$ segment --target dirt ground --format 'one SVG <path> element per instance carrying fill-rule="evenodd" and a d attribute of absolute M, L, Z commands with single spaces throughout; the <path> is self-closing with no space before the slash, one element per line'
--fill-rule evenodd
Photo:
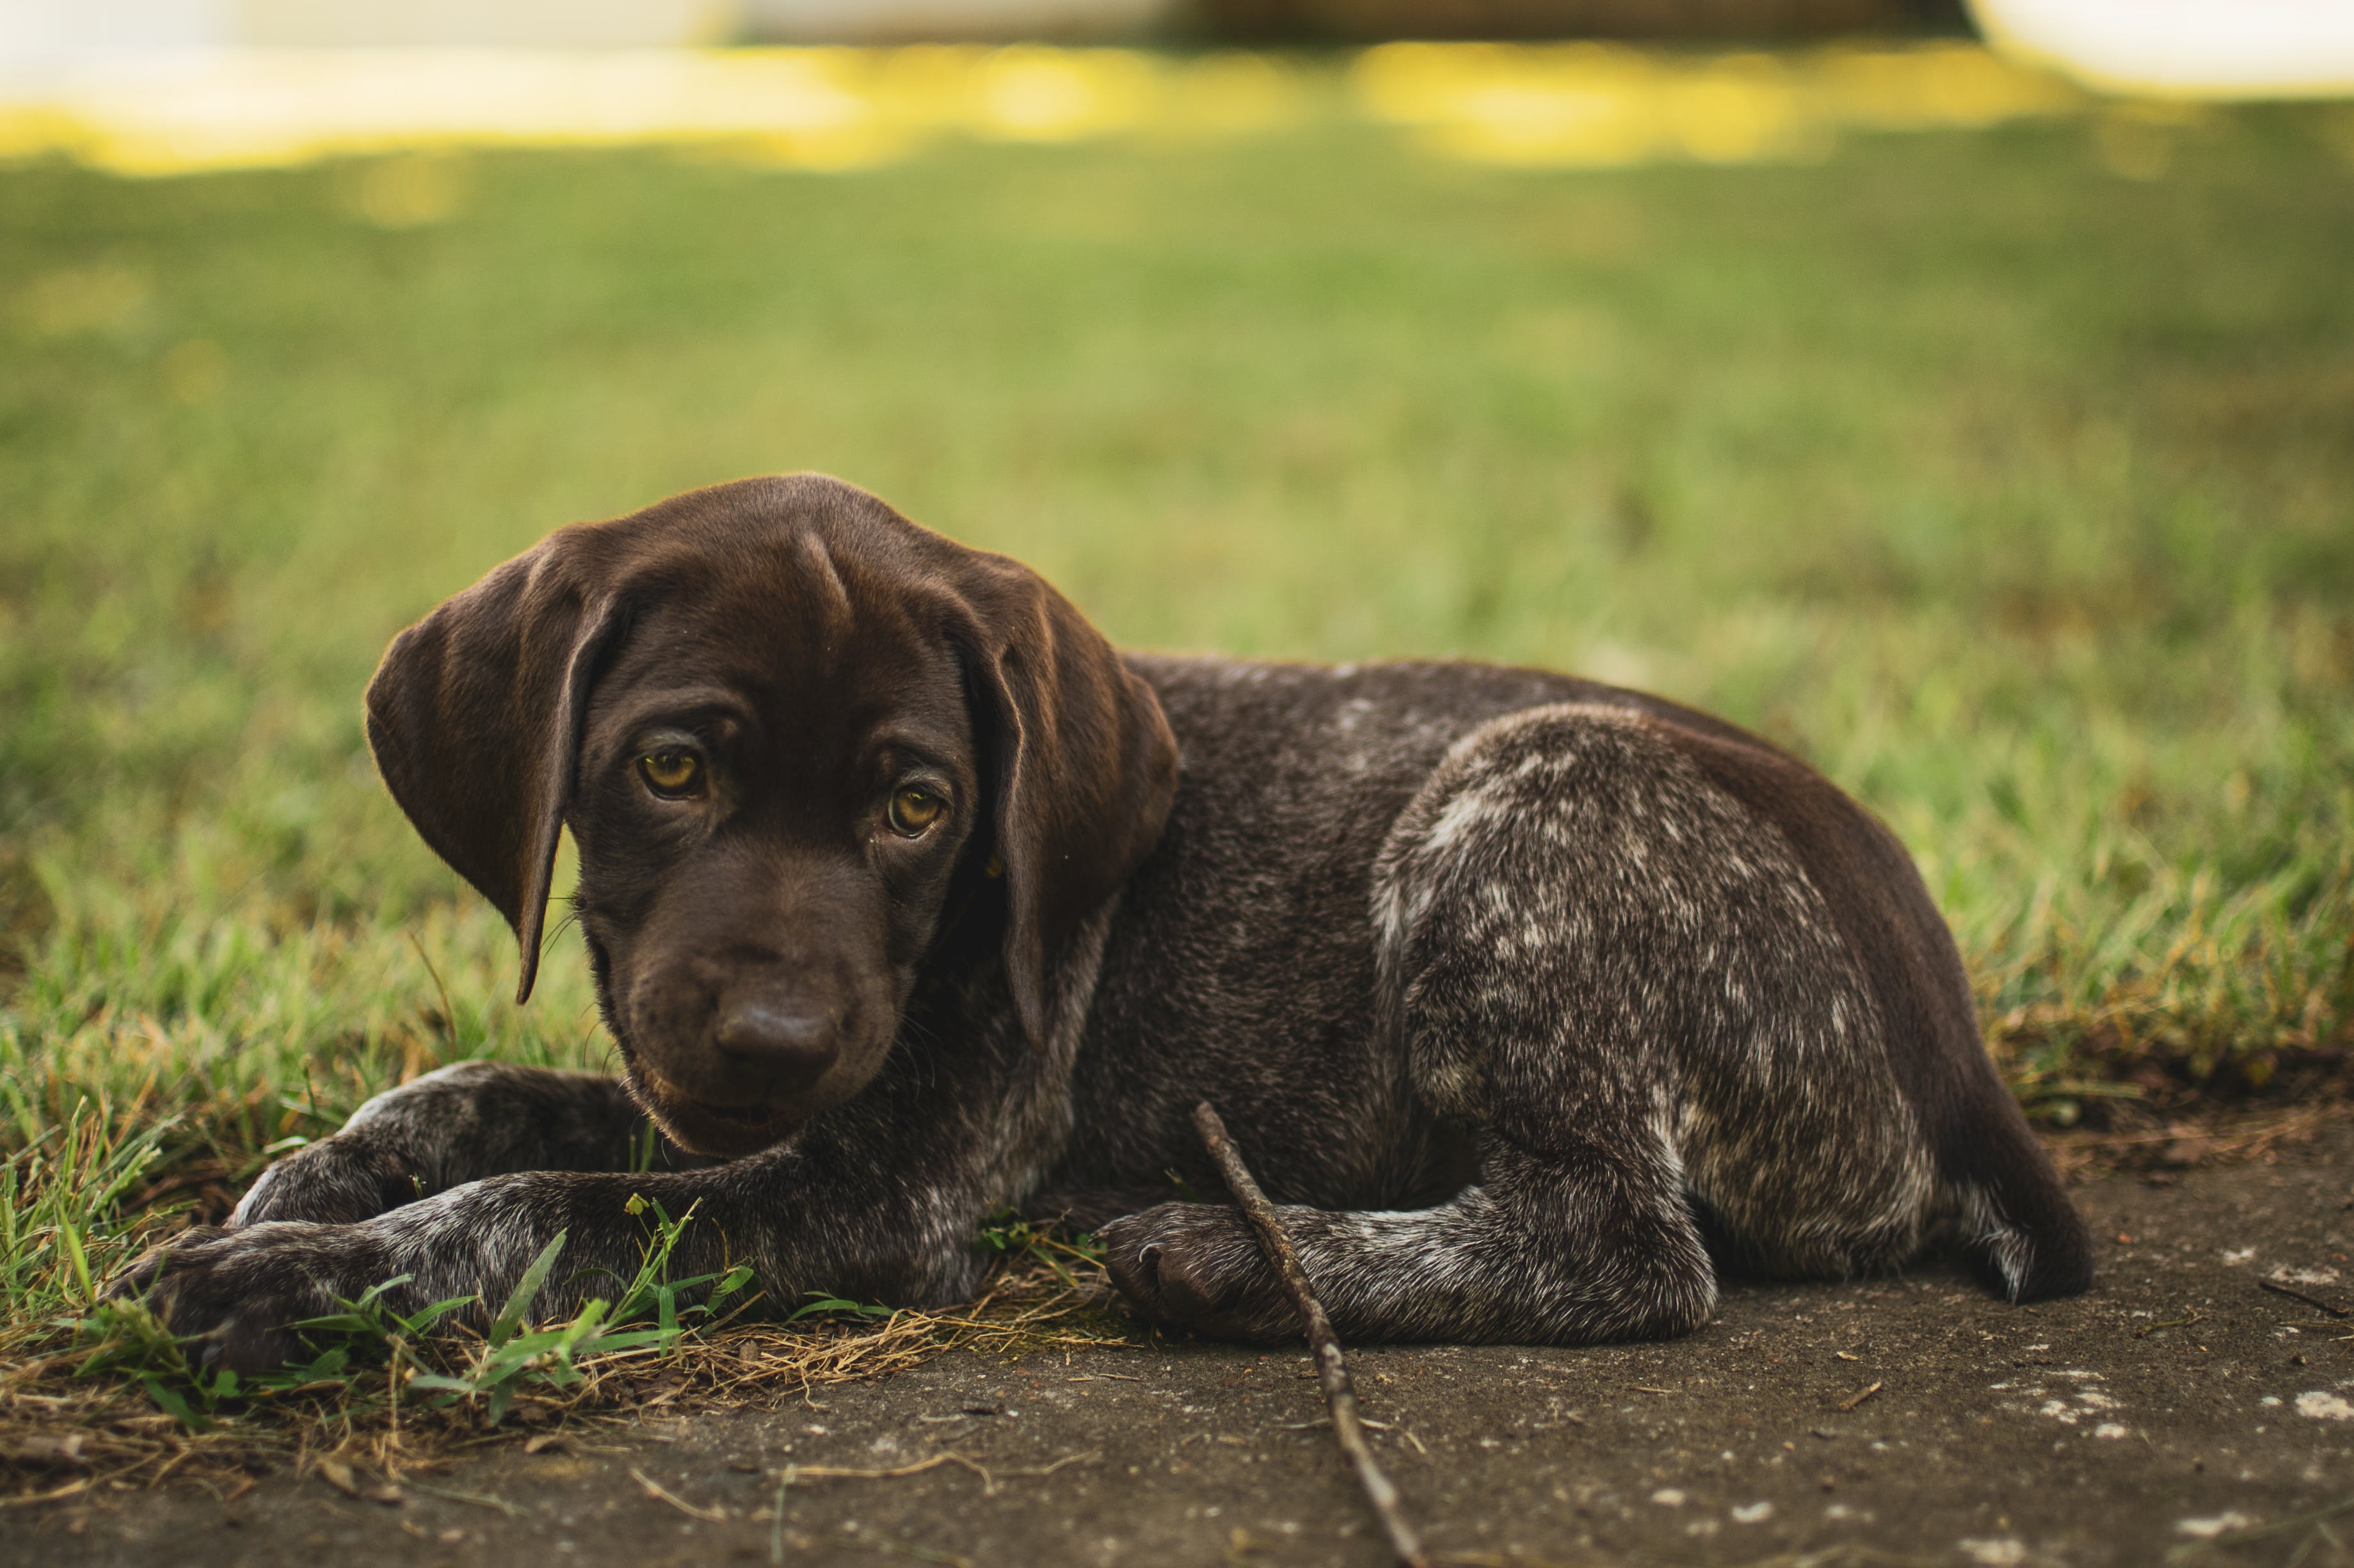
<path fill-rule="evenodd" d="M 1436 1554 L 1459 1562 L 2157 1563 L 2173 1553 L 2225 1563 L 2354 1561 L 2354 1521 L 2301 1519 L 2354 1494 L 2354 1321 L 2258 1286 L 2271 1277 L 2332 1308 L 2354 1304 L 2354 1137 L 2340 1133 L 2272 1163 L 2190 1171 L 2168 1186 L 2109 1176 L 2078 1189 L 2106 1255 L 2097 1288 L 2081 1299 L 2014 1309 L 1946 1271 L 1846 1286 L 1732 1285 L 1713 1322 L 1683 1342 L 1588 1349 L 1372 1347 L 1351 1353 L 1380 1451 Z M 88 1496 L 7 1521 L 12 1562 L 120 1563 L 646 1564 L 729 1561 L 847 1565 L 892 1558 L 1002 1568 L 1051 1564 L 1380 1564 L 1386 1557 L 1327 1429 L 1305 1355 L 1187 1343 L 1006 1361 L 967 1354 L 759 1412 L 663 1419 L 579 1434 L 532 1454 L 505 1444 L 384 1504 L 345 1496 L 319 1478 L 276 1477 L 227 1503 L 196 1486 Z M 914 1474 L 825 1478 L 811 1469 L 907 1470 Z"/>

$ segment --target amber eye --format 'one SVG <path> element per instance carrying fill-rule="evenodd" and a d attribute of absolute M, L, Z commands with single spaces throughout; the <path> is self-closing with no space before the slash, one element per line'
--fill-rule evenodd
<path fill-rule="evenodd" d="M 938 795 L 920 786 L 898 790 L 890 800 L 887 811 L 890 825 L 896 833 L 911 838 L 920 836 L 938 820 L 946 809 L 946 801 Z"/>
<path fill-rule="evenodd" d="M 666 749 L 645 755 L 638 760 L 639 771 L 651 790 L 658 796 L 667 799 L 682 799 L 699 792 L 703 780 L 703 763 L 694 752 L 678 749 Z"/>

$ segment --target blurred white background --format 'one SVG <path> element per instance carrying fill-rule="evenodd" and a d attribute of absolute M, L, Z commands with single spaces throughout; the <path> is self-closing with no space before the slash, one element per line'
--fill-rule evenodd
<path fill-rule="evenodd" d="M 0 0 L 0 75 L 20 82 L 124 57 L 212 48 L 610 48 L 720 45 L 733 42 L 845 43 L 949 39 L 1088 41 L 1144 38 L 1186 16 L 1215 27 L 1220 13 L 1178 0 Z M 1969 11 L 1991 42 L 2106 90 L 2212 97 L 2337 95 L 2354 85 L 2354 0 L 1968 0 Z M 1606 13 L 1613 31 L 1639 30 L 1642 10 L 1630 0 L 1529 0 L 1510 9 L 1520 35 L 1557 9 L 1563 37 L 1578 36 Z M 1738 34 L 1745 0 L 1649 0 L 1665 31 L 1689 33 L 1694 20 Z M 1788 6 L 1755 0 L 1758 34 L 1776 32 Z M 1414 17 L 1439 12 L 1385 6 L 1408 34 Z M 1322 0 L 1298 15 L 1345 12 L 1348 0 Z"/>

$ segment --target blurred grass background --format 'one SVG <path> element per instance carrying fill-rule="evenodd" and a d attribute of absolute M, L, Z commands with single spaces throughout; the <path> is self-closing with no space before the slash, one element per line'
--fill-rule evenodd
<path fill-rule="evenodd" d="M 578 946 L 558 938 L 532 1006 L 516 1010 L 506 928 L 420 845 L 372 777 L 358 693 L 393 632 L 553 526 L 747 472 L 820 467 L 876 490 L 922 523 L 1038 566 L 1120 643 L 1316 659 L 1449 654 L 1567 667 L 1714 709 L 1806 754 L 1893 823 L 1922 864 L 1973 966 L 1993 1046 L 2031 1107 L 2063 1124 L 2128 1097 L 2243 1091 L 2345 1051 L 2354 1016 L 2354 185 L 2341 111 L 2313 106 L 1850 139 L 1814 163 L 1544 172 L 1437 163 L 1363 125 L 1306 124 L 1246 145 L 949 146 L 906 164 L 835 176 L 654 153 L 435 154 L 139 183 L 48 161 L 0 171 L 0 1137 L 15 1151 L 0 1190 L 13 1315 L 31 1313 L 62 1221 L 100 1229 L 191 1197 L 212 1208 L 281 1139 L 326 1133 L 365 1096 L 453 1057 L 604 1061 Z M 136 1171 L 109 1158 L 145 1133 L 157 1152 Z"/>

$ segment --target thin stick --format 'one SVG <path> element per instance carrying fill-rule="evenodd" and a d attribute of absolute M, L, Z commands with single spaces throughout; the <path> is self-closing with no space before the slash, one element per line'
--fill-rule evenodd
<path fill-rule="evenodd" d="M 1840 1413 L 1850 1413 L 1882 1390 L 1885 1382 L 1878 1380 L 1837 1403 L 1834 1408 Z"/>
<path fill-rule="evenodd" d="M 1099 1450 L 1087 1450 L 1067 1455 L 1042 1467 L 992 1471 L 961 1453 L 944 1451 L 914 1464 L 890 1468 L 848 1468 L 806 1465 L 787 1467 L 785 1486 L 809 1479 L 872 1479 L 898 1478 L 923 1473 L 949 1463 L 962 1466 L 982 1478 L 985 1495 L 994 1495 L 999 1477 L 1043 1478 L 1069 1466 L 1099 1457 Z"/>
<path fill-rule="evenodd" d="M 446 1498 L 451 1502 L 470 1502 L 480 1510 L 491 1510 L 496 1514 L 505 1514 L 510 1519 L 523 1519 L 523 1510 L 504 1498 L 493 1498 L 488 1493 L 463 1493 L 452 1486 L 428 1486 L 413 1477 L 401 1484 L 419 1493 L 429 1493 L 437 1498 Z M 614 1453 L 611 1447 L 601 1453 Z"/>
<path fill-rule="evenodd" d="M 1193 1118 L 1204 1145 L 1218 1166 L 1229 1190 L 1280 1276 L 1300 1318 L 1306 1338 L 1315 1358 L 1337 1441 L 1351 1464 L 1399 1563 L 1409 1568 L 1428 1568 L 1429 1563 L 1416 1534 L 1404 1516 L 1396 1489 L 1376 1463 L 1362 1427 L 1354 1390 L 1330 1319 L 1313 1294 L 1294 1246 L 1215 1110 L 1206 1101 L 1197 1105 Z"/>
<path fill-rule="evenodd" d="M 2354 1315 L 2354 1311 L 2333 1306 L 2314 1297 L 2271 1280 L 2260 1278 L 2253 1282 L 2261 1289 L 2290 1298 L 2322 1311 L 2333 1318 L 2344 1319 Z"/>
<path fill-rule="evenodd" d="M 635 1467 L 631 1467 L 628 1472 L 641 1486 L 651 1499 L 660 1501 L 695 1519 L 711 1522 L 724 1522 L 727 1517 L 724 1509 L 696 1507 L 669 1491 Z"/>
<path fill-rule="evenodd" d="M 2137 1327 L 2134 1331 L 2133 1338 L 2141 1339 L 2170 1328 L 2190 1326 L 2203 1320 L 2203 1316 L 2196 1308 L 2189 1309 L 2185 1319 L 2156 1321 Z M 2307 1327 L 2337 1328 L 2340 1325 L 2324 1321 L 2317 1324 L 2310 1323 L 2294 1326 Z"/>

